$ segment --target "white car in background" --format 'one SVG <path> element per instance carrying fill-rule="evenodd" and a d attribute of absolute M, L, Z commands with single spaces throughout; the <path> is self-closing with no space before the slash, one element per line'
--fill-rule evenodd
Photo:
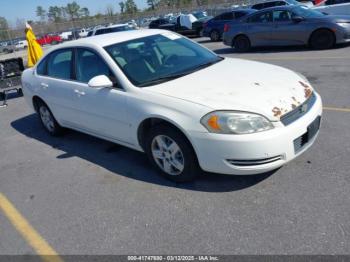
<path fill-rule="evenodd" d="M 135 149 L 146 153 L 151 161 L 161 174 L 174 181 L 186 181 L 194 179 L 200 169 L 210 172 L 247 175 L 265 172 L 276 169 L 303 153 L 314 143 L 318 133 L 322 111 L 321 98 L 305 77 L 290 70 L 272 65 L 239 59 L 223 58 L 185 37 L 168 31 L 158 30 L 136 30 L 82 39 L 63 44 L 49 51 L 35 67 L 25 70 L 22 77 L 23 90 L 26 100 L 38 113 L 44 127 L 51 135 L 58 135 L 64 127 L 73 129 Z"/>
<path fill-rule="evenodd" d="M 73 33 L 71 32 L 73 31 L 64 31 L 66 32 L 62 32 L 60 35 L 60 37 L 63 38 L 61 39 L 65 41 L 69 40 Z"/>
<path fill-rule="evenodd" d="M 104 27 L 97 27 L 93 30 L 88 33 L 87 36 L 88 37 L 98 35 L 113 33 L 125 31 L 134 30 L 130 25 L 126 24 L 113 24 L 115 25 L 111 25 Z"/>
<path fill-rule="evenodd" d="M 28 47 L 28 43 L 27 40 L 20 40 L 15 44 L 15 48 L 19 50 L 22 49 L 26 49 Z"/>

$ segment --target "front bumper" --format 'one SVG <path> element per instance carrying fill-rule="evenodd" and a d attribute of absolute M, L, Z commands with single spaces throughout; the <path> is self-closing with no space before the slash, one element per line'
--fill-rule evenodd
<path fill-rule="evenodd" d="M 228 174 L 245 175 L 262 173 L 270 171 L 278 168 L 290 161 L 304 152 L 313 144 L 316 139 L 318 131 L 310 140 L 297 150 L 295 148 L 295 143 L 308 132 L 308 126 L 320 116 L 322 115 L 322 104 L 321 97 L 316 93 L 316 100 L 313 106 L 308 113 L 287 126 L 280 123 L 280 126 L 268 131 L 253 134 L 243 135 L 227 135 L 197 132 L 191 132 L 190 136 L 198 158 L 199 163 L 202 169 L 209 172 Z"/>
<path fill-rule="evenodd" d="M 350 42 L 350 24 L 349 22 L 347 27 L 342 27 L 338 26 L 336 32 L 336 37 L 337 41 L 336 42 L 337 44 L 348 43 Z"/>

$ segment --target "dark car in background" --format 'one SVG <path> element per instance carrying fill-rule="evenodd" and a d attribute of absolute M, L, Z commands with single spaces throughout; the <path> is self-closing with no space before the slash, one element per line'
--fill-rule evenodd
<path fill-rule="evenodd" d="M 210 37 L 211 41 L 219 41 L 222 37 L 222 35 L 224 31 L 224 25 L 233 21 L 241 18 L 254 12 L 256 12 L 256 10 L 252 9 L 238 9 L 226 12 L 225 12 L 211 19 L 205 23 L 203 25 L 203 36 L 206 37 Z"/>
<path fill-rule="evenodd" d="M 168 19 L 162 18 L 161 18 L 151 21 L 148 27 L 151 29 L 155 29 L 159 28 L 159 26 L 164 24 L 168 24 L 170 23 Z"/>
<path fill-rule="evenodd" d="M 185 26 L 181 23 L 181 16 L 188 16 L 186 15 L 181 15 L 176 18 L 176 19 L 174 23 L 169 22 L 167 23 L 155 25 L 153 25 L 157 27 L 151 27 L 153 28 L 162 29 L 171 31 L 176 32 L 183 35 L 192 36 L 201 36 L 203 28 L 203 24 L 208 20 L 212 18 L 210 17 L 198 19 L 193 16 L 197 20 L 192 23 L 190 28 Z"/>
<path fill-rule="evenodd" d="M 248 51 L 251 47 L 262 46 L 277 46 L 300 45 L 308 45 L 315 49 L 325 49 L 332 48 L 335 44 L 342 43 L 350 43 L 350 16 L 338 16 L 327 15 L 303 6 L 282 6 L 262 10 L 248 16 L 231 26 L 227 23 L 223 37 L 224 44 L 236 48 L 234 49 L 241 52 Z"/>

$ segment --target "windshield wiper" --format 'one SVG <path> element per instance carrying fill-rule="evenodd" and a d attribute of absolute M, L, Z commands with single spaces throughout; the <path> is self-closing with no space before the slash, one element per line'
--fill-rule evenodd
<path fill-rule="evenodd" d="M 202 64 L 201 64 L 184 72 L 170 75 L 162 77 L 152 80 L 146 82 L 139 85 L 137 86 L 141 87 L 144 87 L 161 83 L 175 79 L 192 73 L 194 72 L 210 66 L 224 59 L 220 57 L 220 59 Z"/>
<path fill-rule="evenodd" d="M 185 72 L 187 73 L 183 73 L 171 75 L 163 77 L 158 78 L 153 80 L 148 81 L 137 86 L 142 87 L 144 87 L 161 83 L 178 78 L 188 74 L 190 73 Z"/>

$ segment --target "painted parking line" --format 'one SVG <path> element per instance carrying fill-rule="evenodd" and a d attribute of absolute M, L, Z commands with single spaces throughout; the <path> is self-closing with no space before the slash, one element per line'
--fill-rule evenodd
<path fill-rule="evenodd" d="M 56 251 L 48 244 L 45 240 L 30 224 L 19 212 L 11 202 L 7 198 L 7 197 L 0 192 L 0 210 L 2 210 L 5 215 L 9 220 L 14 227 L 22 236 L 41 258 L 44 262 L 63 262 L 62 258 L 60 258 Z"/>
<path fill-rule="evenodd" d="M 350 112 L 350 108 L 346 108 L 330 107 L 323 107 L 324 110 L 331 111 L 346 112 Z"/>

